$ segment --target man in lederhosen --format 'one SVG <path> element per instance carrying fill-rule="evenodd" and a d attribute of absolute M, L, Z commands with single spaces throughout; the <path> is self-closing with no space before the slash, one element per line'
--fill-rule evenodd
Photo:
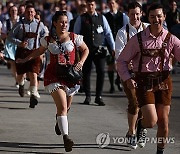
<path fill-rule="evenodd" d="M 128 4 L 128 9 L 129 23 L 120 29 L 117 33 L 115 43 L 115 57 L 117 60 L 119 56 L 122 51 L 125 47 L 127 43 L 130 39 L 132 37 L 139 32 L 145 29 L 149 24 L 142 22 L 141 23 L 142 11 L 142 6 L 137 2 L 132 2 Z M 137 119 L 141 118 L 141 114 L 139 111 L 137 99 L 135 93 L 136 93 L 134 89 L 129 89 L 126 84 L 125 82 L 122 82 L 124 90 L 125 93 L 128 100 L 128 110 L 127 108 L 128 124 L 129 128 L 127 133 L 126 136 L 128 139 L 128 146 L 132 148 L 132 149 L 136 149 L 137 147 L 136 128 L 136 123 Z M 140 142 L 142 143 L 138 142 L 138 146 L 142 148 L 143 147 L 145 146 L 145 142 Z M 132 75 L 133 77 L 132 67 L 133 67 L 130 62 L 129 67 L 129 71 Z M 144 129 L 144 133 L 148 132 L 146 131 L 148 130 Z"/>
<path fill-rule="evenodd" d="M 136 93 L 137 99 L 143 115 L 143 119 L 139 120 L 137 126 L 137 137 L 142 137 L 138 139 L 143 141 L 145 136 L 143 133 L 144 128 L 153 128 L 157 122 L 157 154 L 163 154 L 168 135 L 168 125 L 169 121 L 168 118 L 170 110 L 172 91 L 172 82 L 170 74 L 170 71 L 172 67 L 172 62 L 171 62 L 173 55 L 176 60 L 180 61 L 180 40 L 176 37 L 163 28 L 163 23 L 165 20 L 165 14 L 162 5 L 155 3 L 150 6 L 148 13 L 148 18 L 151 25 L 148 28 L 131 38 L 118 58 L 117 62 L 118 68 L 118 72 L 120 76 L 126 83 L 128 88 L 132 89 L 136 88 Z M 128 68 L 128 65 L 132 59 L 133 66 L 133 72 L 135 73 L 135 77 L 131 78 Z"/>
<path fill-rule="evenodd" d="M 45 33 L 44 23 L 37 21 L 34 17 L 36 13 L 35 10 L 34 6 L 30 5 L 29 4 L 26 8 L 25 13 L 25 18 L 23 19 L 15 25 L 9 34 L 8 39 L 14 43 L 18 46 L 16 53 L 16 59 L 19 58 L 24 58 L 29 54 L 35 49 L 39 47 L 39 38 L 43 37 Z M 19 86 L 19 93 L 21 97 L 24 97 L 24 79 L 25 73 L 28 73 L 30 81 L 30 90 L 31 92 L 30 103 L 29 107 L 33 109 L 38 102 L 37 97 L 37 74 L 39 73 L 40 69 L 40 57 L 23 64 L 16 64 L 17 70 L 17 74 L 18 74 L 17 78 Z"/>

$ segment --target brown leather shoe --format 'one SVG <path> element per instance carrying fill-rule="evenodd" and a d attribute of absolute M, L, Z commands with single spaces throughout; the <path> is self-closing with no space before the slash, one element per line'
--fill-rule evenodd
<path fill-rule="evenodd" d="M 19 90 L 19 95 L 22 97 L 24 97 L 25 94 L 24 85 L 19 85 L 19 88 L 18 92 Z"/>
<path fill-rule="evenodd" d="M 69 137 L 68 135 L 64 135 L 63 138 L 65 151 L 68 152 L 72 151 L 72 146 L 73 148 L 74 143 Z"/>
<path fill-rule="evenodd" d="M 35 108 L 35 105 L 39 104 L 38 103 L 37 97 L 33 95 L 31 95 L 30 99 L 30 103 L 29 107 L 31 108 Z"/>

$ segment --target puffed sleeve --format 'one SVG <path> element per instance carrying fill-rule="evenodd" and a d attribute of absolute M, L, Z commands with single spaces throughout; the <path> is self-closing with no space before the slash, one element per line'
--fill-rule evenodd
<path fill-rule="evenodd" d="M 77 47 L 81 46 L 83 42 L 83 36 L 82 35 L 78 35 L 74 38 L 74 42 Z"/>
<path fill-rule="evenodd" d="M 41 47 L 42 46 L 44 47 L 47 48 L 47 39 L 46 41 L 45 37 L 42 37 L 40 40 Z"/>

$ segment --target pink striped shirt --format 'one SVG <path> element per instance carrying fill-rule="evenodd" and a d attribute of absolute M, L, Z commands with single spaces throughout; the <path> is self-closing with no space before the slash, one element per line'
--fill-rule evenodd
<path fill-rule="evenodd" d="M 135 36 L 131 38 L 120 55 L 117 60 L 117 70 L 119 74 L 123 81 L 125 81 L 131 77 L 128 71 L 128 65 L 131 60 L 132 60 L 133 66 L 133 70 L 134 72 L 138 72 L 138 68 L 140 57 L 140 50 L 137 35 L 135 35 Z M 161 33 L 158 37 L 153 36 L 150 32 L 149 26 L 148 28 L 144 30 L 141 34 L 142 38 L 143 49 L 160 49 L 162 48 L 162 44 L 168 32 L 167 30 L 163 29 Z M 171 53 L 175 58 L 176 60 L 180 61 L 180 40 L 176 37 L 173 35 L 171 35 L 166 48 L 165 50 L 165 54 L 163 70 L 170 70 L 172 69 L 172 65 L 170 61 L 169 60 Z M 151 57 L 143 56 L 142 61 L 142 68 L 141 72 L 156 72 L 160 71 L 160 67 L 161 59 L 160 57 Z"/>

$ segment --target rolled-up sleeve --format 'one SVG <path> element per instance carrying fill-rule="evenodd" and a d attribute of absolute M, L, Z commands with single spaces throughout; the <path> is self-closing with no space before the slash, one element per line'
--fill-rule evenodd
<path fill-rule="evenodd" d="M 107 41 L 111 49 L 111 50 L 115 50 L 115 44 L 113 36 L 109 25 L 107 21 L 107 20 L 104 15 L 102 15 L 103 21 L 104 28 L 103 26 L 104 30 L 104 34 Z"/>
<path fill-rule="evenodd" d="M 128 65 L 132 59 L 136 56 L 137 52 L 138 42 L 137 41 L 137 37 L 132 37 L 128 42 L 123 50 L 119 56 L 117 60 L 117 70 L 119 75 L 123 81 L 125 81 L 129 79 L 130 78 L 131 78 L 130 74 L 129 73 Z M 137 43 L 135 43 L 136 41 Z"/>
<path fill-rule="evenodd" d="M 115 45 L 115 59 L 117 60 L 120 54 L 124 48 L 126 44 L 127 40 L 125 37 L 125 35 L 122 30 L 119 30 L 116 36 Z"/>
<path fill-rule="evenodd" d="M 174 54 L 175 59 L 179 61 L 180 63 L 180 39 L 178 39 L 178 38 L 174 36 L 173 39 L 173 41 L 172 41 L 174 45 L 172 51 Z"/>

